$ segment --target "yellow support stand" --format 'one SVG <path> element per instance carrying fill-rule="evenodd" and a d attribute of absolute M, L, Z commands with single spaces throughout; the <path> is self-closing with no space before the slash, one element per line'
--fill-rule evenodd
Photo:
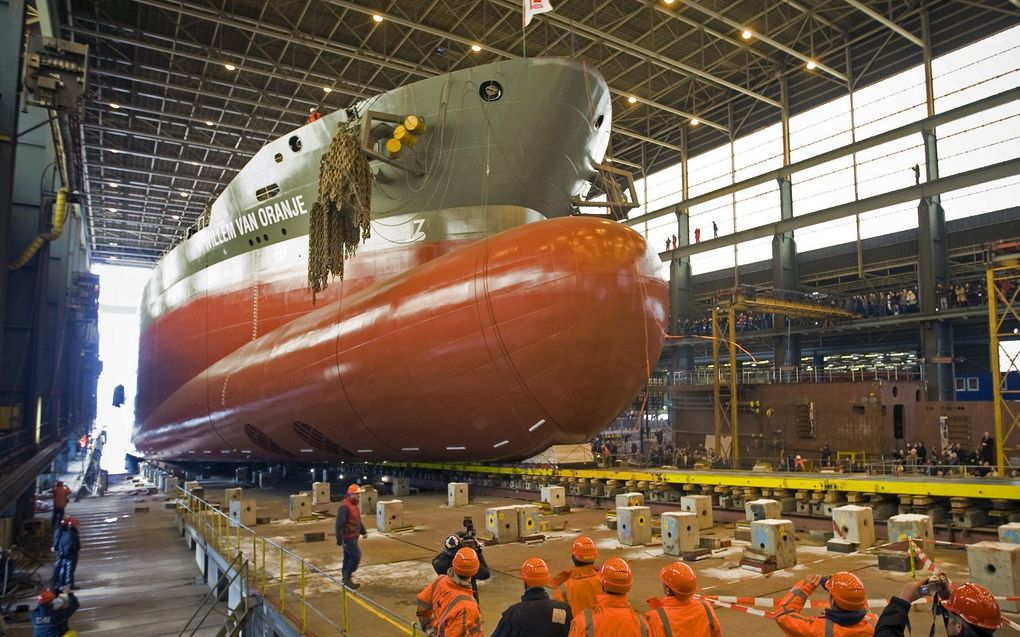
<path fill-rule="evenodd" d="M 1010 390 L 1007 383 L 1010 373 L 1020 374 L 1020 356 L 1010 357 L 1007 353 L 1004 359 L 1008 362 L 1004 370 L 1001 365 L 1003 352 L 1000 343 L 1000 337 L 1015 338 L 1016 334 L 1005 325 L 1011 321 L 1020 322 L 1020 316 L 1016 309 L 1020 287 L 1008 291 L 1010 281 L 1020 277 L 1020 251 L 1002 255 L 995 255 L 986 271 L 990 356 L 994 415 L 997 471 L 999 476 L 1006 476 L 1006 452 L 1017 448 L 1011 439 L 1020 424 L 1020 411 L 1016 411 L 1016 399 L 1020 397 L 1020 390 Z M 999 287 L 1004 281 L 1008 285 Z"/>

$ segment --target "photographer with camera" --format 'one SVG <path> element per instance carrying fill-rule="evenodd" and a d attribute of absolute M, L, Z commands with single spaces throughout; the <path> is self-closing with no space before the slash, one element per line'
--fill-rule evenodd
<path fill-rule="evenodd" d="M 909 613 L 912 602 L 928 594 L 933 594 L 933 618 L 941 614 L 949 637 L 991 637 L 1004 623 L 1000 607 L 990 592 L 979 584 L 967 583 L 954 589 L 943 574 L 929 579 L 905 584 L 898 598 L 893 596 L 879 619 L 874 635 L 878 637 L 902 637 L 909 626 Z"/>
<path fill-rule="evenodd" d="M 862 581 L 855 575 L 846 571 L 840 571 L 828 577 L 813 575 L 798 582 L 780 601 L 775 617 L 776 622 L 787 637 L 872 637 L 877 617 L 867 610 L 867 598 Z M 829 593 L 829 607 L 822 616 L 808 616 L 801 613 L 809 597 L 819 587 Z"/>
<path fill-rule="evenodd" d="M 471 577 L 470 581 L 475 601 L 479 600 L 477 584 L 477 580 L 488 580 L 491 574 L 482 552 L 482 544 L 477 540 L 472 518 L 467 516 L 463 520 L 464 530 L 447 537 L 444 543 L 444 549 L 433 558 L 432 565 L 436 574 L 441 575 L 446 574 L 452 566 L 454 558 L 460 548 L 471 548 L 475 553 L 479 562 L 479 568 L 476 574 Z"/>

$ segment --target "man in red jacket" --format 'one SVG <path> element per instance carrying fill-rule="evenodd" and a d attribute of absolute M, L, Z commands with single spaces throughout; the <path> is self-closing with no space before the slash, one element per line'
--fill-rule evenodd
<path fill-rule="evenodd" d="M 361 551 L 358 545 L 358 536 L 367 537 L 367 532 L 361 521 L 360 506 L 359 507 L 361 488 L 356 484 L 351 484 L 347 490 L 347 495 L 338 509 L 335 527 L 336 542 L 343 547 L 342 579 L 344 585 L 355 590 L 361 586 L 352 580 L 353 573 L 357 570 L 361 557 Z"/>
<path fill-rule="evenodd" d="M 53 504 L 53 509 L 51 519 L 51 528 L 56 530 L 64 516 L 65 510 L 71 494 L 71 490 L 61 481 L 57 481 L 52 490 Z"/>

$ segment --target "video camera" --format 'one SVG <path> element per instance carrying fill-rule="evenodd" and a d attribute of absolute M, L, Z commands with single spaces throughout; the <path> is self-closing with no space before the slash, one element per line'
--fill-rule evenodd
<path fill-rule="evenodd" d="M 481 546 L 476 537 L 476 530 L 473 523 L 473 519 L 469 516 L 465 516 L 463 519 L 463 524 L 464 530 L 456 532 L 462 547 L 468 547 L 477 550 L 481 548 Z"/>

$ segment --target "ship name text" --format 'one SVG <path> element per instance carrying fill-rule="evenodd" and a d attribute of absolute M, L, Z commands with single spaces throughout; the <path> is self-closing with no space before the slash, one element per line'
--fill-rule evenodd
<path fill-rule="evenodd" d="M 263 229 L 303 214 L 308 214 L 302 194 L 293 197 L 251 210 L 234 219 L 211 228 L 208 237 L 208 248 L 214 248 L 233 239 L 257 232 Z"/>

